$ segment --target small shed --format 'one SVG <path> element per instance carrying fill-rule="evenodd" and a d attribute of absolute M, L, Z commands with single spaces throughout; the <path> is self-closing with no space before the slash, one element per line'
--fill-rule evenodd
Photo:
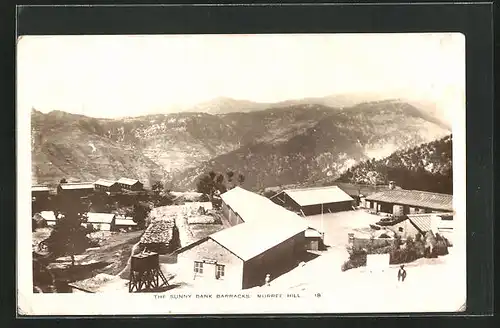
<path fill-rule="evenodd" d="M 92 225 L 95 230 L 105 231 L 109 231 L 114 230 L 115 221 L 115 217 L 116 215 L 112 213 L 94 213 L 91 212 L 87 213 L 87 223 L 93 224 Z"/>
<path fill-rule="evenodd" d="M 137 227 L 137 223 L 133 221 L 132 217 L 128 217 L 124 218 L 115 218 L 115 226 L 114 224 L 115 230 L 123 229 L 130 230 L 131 230 Z"/>
<path fill-rule="evenodd" d="M 48 226 L 53 226 L 55 225 L 57 220 L 55 215 L 53 211 L 41 211 L 39 214 L 42 219 L 45 220 Z"/>
<path fill-rule="evenodd" d="M 143 189 L 143 182 L 142 184 L 139 180 L 135 179 L 126 178 L 122 177 L 117 182 L 120 188 L 132 191 L 142 191 Z"/>
<path fill-rule="evenodd" d="M 307 250 L 319 251 L 324 249 L 325 245 L 324 246 L 323 234 L 321 233 L 317 230 L 311 227 L 307 227 L 309 228 L 305 231 L 306 247 Z"/>

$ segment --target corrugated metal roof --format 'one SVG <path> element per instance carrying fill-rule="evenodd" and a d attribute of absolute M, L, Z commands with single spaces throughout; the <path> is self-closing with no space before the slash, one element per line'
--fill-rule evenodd
<path fill-rule="evenodd" d="M 416 216 L 411 215 L 408 215 L 408 218 L 416 228 L 422 232 L 432 231 L 432 222 L 434 215 L 430 213 L 428 214 L 424 214 Z"/>
<path fill-rule="evenodd" d="M 35 185 L 31 187 L 33 193 L 34 192 L 48 192 L 51 190 L 46 186 L 39 185 Z"/>
<path fill-rule="evenodd" d="M 114 185 L 115 183 L 116 185 L 116 181 L 113 181 L 104 179 L 100 179 L 95 182 L 96 185 L 106 186 L 104 187 L 110 187 Z"/>
<path fill-rule="evenodd" d="M 442 217 L 452 216 L 452 213 L 427 213 L 423 214 L 407 214 L 408 219 L 412 222 L 415 227 L 423 232 L 432 230 L 433 226 L 432 221 L 436 220 L 438 228 L 443 226 L 441 223 L 441 221 L 446 223 L 448 221 L 442 221 L 441 218 Z"/>
<path fill-rule="evenodd" d="M 398 204 L 401 204 L 418 207 L 434 209 L 446 211 L 453 211 L 452 203 L 453 199 L 453 195 L 435 193 L 415 190 L 385 190 L 387 191 L 380 192 L 367 197 L 366 199 L 370 201 L 375 201 Z"/>
<path fill-rule="evenodd" d="M 334 184 L 351 196 L 368 196 L 386 190 L 390 190 L 388 185 L 377 185 L 359 184 L 355 184 L 339 182 Z M 396 186 L 395 189 L 401 189 L 401 187 Z"/>
<path fill-rule="evenodd" d="M 108 223 L 108 224 L 112 223 L 113 219 L 115 218 L 115 214 L 111 213 L 94 213 L 91 212 L 87 213 L 87 222 L 90 223 Z"/>
<path fill-rule="evenodd" d="M 86 189 L 94 189 L 94 184 L 92 183 L 64 183 L 60 185 L 63 190 L 67 190 Z"/>
<path fill-rule="evenodd" d="M 129 185 L 133 185 L 139 182 L 139 180 L 135 179 L 125 178 L 121 177 L 123 178 L 120 178 L 117 182 L 121 184 Z"/>
<path fill-rule="evenodd" d="M 296 235 L 304 232 L 307 228 L 305 221 L 284 220 L 279 219 L 275 220 L 271 220 L 263 226 L 259 221 L 241 224 L 222 230 L 211 235 L 209 237 L 233 253 L 244 261 L 247 261 L 278 245 L 288 239 Z"/>
<path fill-rule="evenodd" d="M 353 201 L 353 198 L 337 186 L 327 186 L 329 187 L 306 188 L 302 189 L 298 189 L 284 190 L 284 194 L 285 193 L 301 206 L 305 206 L 312 205 L 333 203 L 340 202 Z"/>

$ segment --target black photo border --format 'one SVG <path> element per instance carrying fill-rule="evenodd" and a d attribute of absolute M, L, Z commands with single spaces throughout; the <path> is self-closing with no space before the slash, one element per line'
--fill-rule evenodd
<path fill-rule="evenodd" d="M 206 34 L 305 33 L 353 33 L 460 32 L 466 36 L 466 104 L 467 165 L 467 311 L 451 315 L 489 315 L 493 310 L 493 204 L 493 94 L 493 3 L 454 3 L 376 4 L 372 3 L 260 5 L 174 5 L 152 6 L 148 5 L 64 6 L 22 6 L 17 8 L 16 35 L 108 34 Z M 2 190 L 1 218 L 10 217 L 15 221 L 15 175 L 2 170 L 8 181 L 13 181 L 13 195 Z M 16 223 L 4 225 L 4 235 L 15 236 Z M 11 245 L 3 245 L 3 251 L 16 249 L 15 237 Z M 216 317 L 255 317 L 247 315 L 217 315 Z M 326 314 L 303 315 L 299 317 L 334 316 Z M 15 145 L 6 144 L 7 149 L 15 149 Z M 10 138 L 3 138 L 3 142 L 10 142 Z M 405 316 L 426 315 L 412 313 Z M 365 316 L 378 316 L 374 312 Z M 18 298 L 14 287 L 14 299 Z M 279 316 L 293 316 L 288 313 Z"/>

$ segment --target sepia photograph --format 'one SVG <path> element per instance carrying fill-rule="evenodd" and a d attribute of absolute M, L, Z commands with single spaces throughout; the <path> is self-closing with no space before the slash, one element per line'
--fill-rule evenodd
<path fill-rule="evenodd" d="M 19 37 L 17 45 L 17 91 L 18 147 L 17 278 L 18 301 L 25 313 L 38 315 L 183 314 L 352 313 L 462 312 L 466 310 L 465 111 L 465 35 L 458 33 L 355 33 L 351 34 L 313 34 L 55 35 Z"/>

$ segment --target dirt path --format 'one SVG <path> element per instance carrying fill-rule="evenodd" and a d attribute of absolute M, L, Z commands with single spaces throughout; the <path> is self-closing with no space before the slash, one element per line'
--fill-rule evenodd
<path fill-rule="evenodd" d="M 131 260 L 132 256 L 138 253 L 139 252 L 140 240 L 135 244 L 133 245 L 129 258 L 126 265 L 121 272 L 118 273 L 117 276 L 123 279 L 128 279 L 129 277 L 130 272 Z"/>
<path fill-rule="evenodd" d="M 187 218 L 184 214 L 185 214 L 184 209 L 183 211 L 179 211 L 177 212 L 176 223 L 179 233 L 179 238 L 181 247 L 183 247 L 190 244 L 196 240 L 188 225 Z"/>

